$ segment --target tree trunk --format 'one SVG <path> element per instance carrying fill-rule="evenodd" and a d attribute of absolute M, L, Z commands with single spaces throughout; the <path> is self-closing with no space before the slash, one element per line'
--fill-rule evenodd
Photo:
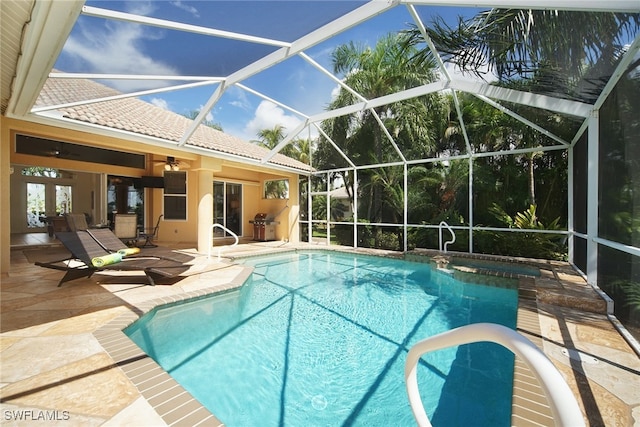
<path fill-rule="evenodd" d="M 535 194 L 535 190 L 534 161 L 535 153 L 531 153 L 530 155 L 529 162 L 529 192 L 530 202 L 531 206 L 536 204 Z"/>

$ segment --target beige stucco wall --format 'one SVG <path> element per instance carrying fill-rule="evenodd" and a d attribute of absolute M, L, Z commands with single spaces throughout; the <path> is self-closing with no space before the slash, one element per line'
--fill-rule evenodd
<path fill-rule="evenodd" d="M 167 242 L 191 242 L 201 251 L 208 246 L 208 237 L 205 232 L 210 227 L 212 215 L 208 215 L 207 209 L 212 209 L 212 193 L 214 180 L 243 184 L 242 237 L 251 238 L 254 230 L 249 222 L 259 211 L 274 214 L 281 212 L 277 219 L 276 240 L 298 241 L 298 178 L 296 174 L 197 154 L 184 152 L 138 142 L 7 118 L 0 117 L 0 143 L 1 187 L 8 190 L 0 192 L 0 253 L 2 273 L 8 272 L 10 261 L 10 232 L 24 232 L 17 222 L 22 214 L 24 187 L 23 180 L 11 178 L 10 165 L 40 166 L 59 168 L 74 172 L 74 191 L 85 195 L 74 200 L 76 212 L 91 212 L 90 192 L 94 191 L 94 206 L 92 214 L 96 216 L 96 222 L 100 222 L 104 191 L 100 189 L 101 185 L 100 174 L 108 174 L 135 177 L 147 175 L 161 176 L 163 169 L 155 160 L 162 160 L 169 156 L 174 156 L 191 164 L 187 170 L 187 221 L 162 221 L 159 230 L 159 240 Z M 14 133 L 19 133 L 68 142 L 147 154 L 147 166 L 145 170 L 140 169 L 98 164 L 47 157 L 27 155 L 15 153 Z M 163 210 L 163 190 L 146 188 L 145 193 L 146 224 L 153 225 Z M 289 179 L 290 200 L 264 199 L 263 194 L 264 180 Z"/>
<path fill-rule="evenodd" d="M 275 240 L 298 241 L 298 220 L 297 215 L 291 218 L 290 211 L 298 212 L 298 176 L 277 171 L 268 173 L 262 170 L 231 163 L 224 163 L 220 171 L 214 172 L 214 180 L 233 183 L 243 184 L 242 233 L 245 238 L 253 238 L 253 227 L 249 222 L 258 213 L 266 213 L 272 215 L 280 214 L 277 218 L 278 223 L 275 230 Z M 264 181 L 288 178 L 290 199 L 265 199 L 263 190 Z M 292 228 L 296 229 L 292 234 Z"/>

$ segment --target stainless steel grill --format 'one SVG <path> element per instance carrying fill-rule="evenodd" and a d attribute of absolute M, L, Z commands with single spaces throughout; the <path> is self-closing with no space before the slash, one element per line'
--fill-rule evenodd
<path fill-rule="evenodd" d="M 257 213 L 254 217 L 254 219 L 249 221 L 253 226 L 253 240 L 260 241 L 266 241 L 275 240 L 275 227 L 276 221 L 274 221 L 274 217 L 266 213 Z"/>

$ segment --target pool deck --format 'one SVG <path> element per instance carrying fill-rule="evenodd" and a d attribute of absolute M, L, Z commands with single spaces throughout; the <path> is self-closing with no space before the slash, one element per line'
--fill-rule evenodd
<path fill-rule="evenodd" d="M 147 286 L 143 276 L 97 274 L 56 287 L 62 273 L 33 265 L 34 258 L 59 255 L 60 247 L 13 248 L 10 272 L 1 277 L 0 348 L 0 387 L 2 425 L 28 426 L 38 424 L 97 426 L 221 425 L 220 421 L 198 403 L 124 335 L 121 330 L 153 306 L 238 287 L 250 272 L 244 267 L 199 254 L 185 277 L 170 284 Z M 545 352 L 565 378 L 576 396 L 588 426 L 640 426 L 640 359 L 606 315 L 606 302 L 566 263 L 537 261 L 542 273 L 540 277 L 517 276 L 520 296 L 517 329 Z M 551 425 L 550 411 L 537 383 L 523 363 L 516 360 L 512 424 L 520 426 Z M 306 245 L 295 246 L 279 242 L 249 242 L 222 254 L 231 257 L 295 249 Z M 475 274 L 495 276 L 498 281 L 513 275 L 459 265 L 454 274 L 466 275 Z M 415 251 L 413 255 L 428 258 L 438 254 L 427 251 Z M 357 250 L 361 252 L 398 256 L 402 254 L 370 250 Z M 188 244 L 177 248 L 195 254 Z"/>

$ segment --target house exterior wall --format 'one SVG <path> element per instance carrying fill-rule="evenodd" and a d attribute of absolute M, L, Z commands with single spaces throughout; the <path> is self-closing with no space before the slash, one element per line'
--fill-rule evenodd
<path fill-rule="evenodd" d="M 294 212 L 298 213 L 298 176 L 294 174 L 287 174 L 280 171 L 267 172 L 249 167 L 244 168 L 238 164 L 223 164 L 221 170 L 213 173 L 213 180 L 231 183 L 238 183 L 243 185 L 242 230 L 242 237 L 253 238 L 253 226 L 249 222 L 258 213 L 266 213 L 272 215 L 279 214 L 276 220 L 280 223 L 275 226 L 275 240 L 298 241 L 298 217 L 291 217 L 292 206 Z M 264 181 L 286 178 L 289 182 L 289 199 L 268 199 L 264 197 Z"/>
<path fill-rule="evenodd" d="M 210 227 L 210 218 L 202 218 L 206 223 L 204 227 L 198 223 L 207 209 L 213 210 L 212 193 L 214 180 L 243 184 L 242 237 L 251 238 L 253 231 L 250 222 L 258 212 L 276 213 L 282 212 L 278 219 L 279 223 L 276 228 L 276 240 L 297 241 L 298 235 L 298 174 L 187 152 L 179 151 L 129 140 L 13 119 L 0 116 L 1 157 L 0 162 L 2 167 L 1 184 L 6 191 L 0 192 L 0 253 L 2 272 L 8 272 L 9 267 L 10 241 L 10 232 L 24 232 L 11 224 L 16 215 L 21 215 L 21 187 L 18 180 L 12 177 L 10 171 L 11 165 L 37 166 L 58 168 L 77 172 L 76 179 L 83 179 L 83 184 L 76 183 L 77 192 L 102 186 L 98 175 L 105 174 L 138 177 L 150 175 L 161 176 L 163 172 L 161 162 L 168 156 L 180 157 L 191 165 L 187 171 L 187 221 L 161 221 L 158 239 L 165 242 L 192 242 L 201 251 L 208 246 L 208 238 L 203 231 Z M 140 169 L 47 157 L 20 154 L 15 152 L 15 133 L 21 133 L 33 136 L 130 152 L 147 154 L 147 169 Z M 145 219 L 148 226 L 154 225 L 159 215 L 163 213 L 163 190 L 147 188 L 145 192 Z M 290 200 L 267 199 L 263 197 L 264 180 L 288 179 L 290 184 Z M 104 190 L 94 190 L 94 218 L 97 223 L 103 219 L 95 210 L 102 210 Z M 83 212 L 90 208 L 89 195 L 76 204 L 75 212 Z"/>

